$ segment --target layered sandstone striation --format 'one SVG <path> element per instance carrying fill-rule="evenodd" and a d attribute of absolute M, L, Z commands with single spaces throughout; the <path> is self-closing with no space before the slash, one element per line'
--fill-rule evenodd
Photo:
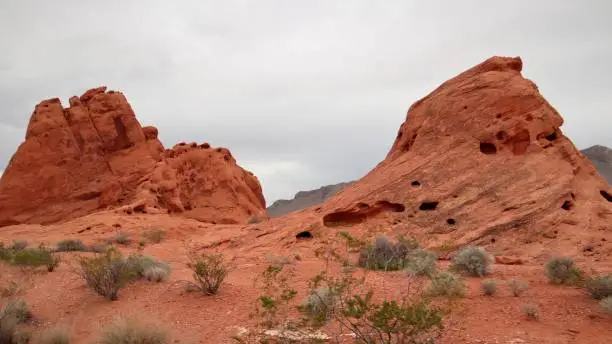
<path fill-rule="evenodd" d="M 257 177 L 239 167 L 226 149 L 200 145 L 197 149 L 177 147 L 166 151 L 158 138 L 158 130 L 154 127 L 142 127 L 123 94 L 101 87 L 87 91 L 82 96 L 69 98 L 69 108 L 64 108 L 58 98 L 43 101 L 36 106 L 28 125 L 25 140 L 11 159 L 0 181 L 0 225 L 27 223 L 50 223 L 82 216 L 103 209 L 125 206 L 142 212 L 151 211 L 189 214 L 204 221 L 241 222 L 253 214 L 263 211 L 265 204 Z"/>
<path fill-rule="evenodd" d="M 385 160 L 360 180 L 344 189 L 325 203 L 321 210 L 324 222 L 364 222 L 367 214 L 387 214 L 395 219 L 393 224 L 430 242 L 449 245 L 459 245 L 471 243 L 507 247 L 531 243 L 543 246 L 556 238 L 571 238 L 576 249 L 580 243 L 596 241 L 598 247 L 612 240 L 612 191 L 593 166 L 561 132 L 563 120 L 557 111 L 543 98 L 535 84 L 521 75 L 522 63 L 521 58 L 493 57 L 449 80 L 428 95 L 412 105 Z"/>

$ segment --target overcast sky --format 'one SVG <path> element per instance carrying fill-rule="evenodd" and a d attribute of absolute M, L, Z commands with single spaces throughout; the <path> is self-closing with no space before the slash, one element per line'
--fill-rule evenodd
<path fill-rule="evenodd" d="M 564 131 L 580 149 L 596 144 L 612 146 L 612 0 L 416 1 L 265 0 L 167 1 L 0 0 L 0 171 L 24 137 L 26 124 L 37 101 L 59 96 L 67 106 L 67 97 L 100 85 L 124 92 L 142 124 L 158 126 L 162 142 L 168 147 L 180 141 L 196 141 L 229 148 L 240 164 L 260 177 L 268 204 L 279 198 L 292 198 L 295 192 L 361 177 L 385 156 L 410 105 L 449 78 L 493 55 L 522 56 L 525 76 L 537 83 L 541 92 L 565 117 Z"/>

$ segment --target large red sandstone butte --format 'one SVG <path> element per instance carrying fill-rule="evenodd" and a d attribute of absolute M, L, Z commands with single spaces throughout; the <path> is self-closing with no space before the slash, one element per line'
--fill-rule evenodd
<path fill-rule="evenodd" d="M 493 57 L 444 83 L 431 93 L 411 106 L 386 159 L 360 180 L 346 188 L 317 209 L 328 226 L 345 223 L 360 223 L 380 213 L 385 213 L 392 227 L 403 227 L 400 232 L 413 234 L 427 242 L 451 246 L 471 243 L 513 250 L 528 244 L 538 245 L 540 252 L 564 240 L 571 240 L 571 251 L 582 250 L 583 244 L 611 254 L 612 228 L 612 191 L 593 166 L 561 132 L 562 119 L 558 112 L 543 98 L 535 84 L 521 75 L 522 63 L 521 58 Z"/>
<path fill-rule="evenodd" d="M 88 91 L 80 97 L 70 97 L 70 107 L 64 109 L 58 98 L 43 101 L 35 107 L 27 129 L 26 138 L 12 158 L 0 180 L 0 226 L 23 223 L 50 223 L 79 217 L 102 209 L 119 207 L 126 212 L 164 212 L 179 213 L 207 222 L 238 223 L 264 211 L 265 203 L 260 184 L 254 175 L 238 166 L 228 150 L 223 148 L 212 148 L 207 144 L 179 145 L 167 151 L 158 139 L 158 130 L 153 127 L 142 127 L 123 94 L 101 87 Z"/>

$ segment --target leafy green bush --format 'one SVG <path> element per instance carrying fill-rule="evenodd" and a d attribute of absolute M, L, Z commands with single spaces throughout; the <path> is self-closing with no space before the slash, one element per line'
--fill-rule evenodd
<path fill-rule="evenodd" d="M 193 286 L 197 289 L 204 292 L 209 295 L 216 294 L 225 278 L 227 277 L 228 271 L 228 266 L 224 261 L 223 256 L 219 254 L 215 255 L 203 254 L 198 255 L 196 254 L 190 254 L 190 261 L 188 266 L 193 272 L 193 277 L 196 282 Z"/>
<path fill-rule="evenodd" d="M 551 283 L 556 284 L 574 284 L 580 282 L 582 278 L 582 273 L 580 269 L 575 266 L 574 262 L 571 258 L 567 257 L 556 257 L 549 260 L 545 266 L 545 273 Z"/>
<path fill-rule="evenodd" d="M 135 277 L 135 272 L 123 257 L 120 252 L 115 249 L 108 249 L 104 254 L 94 257 L 81 257 L 79 261 L 81 271 L 80 273 L 87 285 L 99 294 L 112 301 L 117 299 L 119 289 L 124 287 L 126 283 Z"/>
<path fill-rule="evenodd" d="M 483 291 L 484 295 L 489 296 L 493 296 L 497 291 L 497 282 L 494 280 L 486 280 L 481 283 L 481 288 Z"/>
<path fill-rule="evenodd" d="M 54 327 L 43 332 L 35 343 L 40 344 L 70 344 L 70 337 L 69 333 L 66 329 L 59 327 Z"/>
<path fill-rule="evenodd" d="M 429 287 L 428 292 L 429 295 L 434 296 L 459 297 L 463 297 L 465 293 L 465 286 L 463 282 L 459 278 L 459 277 L 448 271 L 441 271 L 432 276 Z"/>
<path fill-rule="evenodd" d="M 395 243 L 390 242 L 385 236 L 377 236 L 373 245 L 366 246 L 361 250 L 358 262 L 358 265 L 367 269 L 374 270 L 385 270 L 383 271 L 399 270 L 405 267 L 408 261 L 407 256 L 411 249 L 410 242 L 404 241 L 399 241 Z"/>
<path fill-rule="evenodd" d="M 490 271 L 490 267 L 493 261 L 492 257 L 481 247 L 470 246 L 463 249 L 454 257 L 451 269 L 455 271 L 468 274 L 474 276 L 481 277 L 487 275 Z"/>
<path fill-rule="evenodd" d="M 513 296 L 517 297 L 521 295 L 524 291 L 526 291 L 529 287 L 527 283 L 521 280 L 513 279 L 508 282 L 508 287 Z"/>
<path fill-rule="evenodd" d="M 66 239 L 61 241 L 56 244 L 56 252 L 66 252 L 79 251 L 84 252 L 89 251 L 88 247 L 80 240 L 78 239 Z"/>
<path fill-rule="evenodd" d="M 603 311 L 607 313 L 611 313 L 612 315 L 612 296 L 610 296 L 605 298 L 600 301 L 600 306 Z"/>
<path fill-rule="evenodd" d="M 523 312 L 528 319 L 530 319 L 535 320 L 539 318 L 540 310 L 538 305 L 534 304 L 524 304 L 522 307 Z"/>
<path fill-rule="evenodd" d="M 612 274 L 606 274 L 608 275 L 599 276 L 588 279 L 586 283 L 586 288 L 593 298 L 599 300 L 612 296 Z"/>
<path fill-rule="evenodd" d="M 438 257 L 437 253 L 423 249 L 415 249 L 408 255 L 408 259 L 406 263 L 406 272 L 411 275 L 422 275 L 431 276 L 435 274 L 436 270 L 436 264 Z"/>
<path fill-rule="evenodd" d="M 167 331 L 154 324 L 143 324 L 134 319 L 124 318 L 116 318 L 111 324 L 104 328 L 100 340 L 100 344 L 165 344 L 168 340 L 168 335 Z"/>
<path fill-rule="evenodd" d="M 51 272 L 59 265 L 60 259 L 59 257 L 55 255 L 48 249 L 43 246 L 38 247 L 40 248 L 27 248 L 15 251 L 13 255 L 11 263 L 18 266 L 30 266 L 35 267 L 42 266 L 46 266 L 48 271 Z"/>
<path fill-rule="evenodd" d="M 164 230 L 155 228 L 157 229 L 152 229 L 145 232 L 144 232 L 142 236 L 149 242 L 152 243 L 159 243 L 163 241 L 165 239 L 166 233 Z"/>

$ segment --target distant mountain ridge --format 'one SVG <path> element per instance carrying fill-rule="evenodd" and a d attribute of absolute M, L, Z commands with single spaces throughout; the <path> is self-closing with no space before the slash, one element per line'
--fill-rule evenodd
<path fill-rule="evenodd" d="M 293 199 L 289 200 L 281 199 L 276 201 L 267 208 L 268 214 L 273 217 L 281 216 L 292 212 L 301 210 L 314 205 L 322 203 L 327 199 L 343 189 L 354 182 L 340 182 L 342 183 L 327 185 L 314 190 L 304 191 L 297 192 Z M 601 145 L 595 145 L 580 151 L 593 163 L 597 170 L 608 183 L 612 185 L 612 149 Z"/>

